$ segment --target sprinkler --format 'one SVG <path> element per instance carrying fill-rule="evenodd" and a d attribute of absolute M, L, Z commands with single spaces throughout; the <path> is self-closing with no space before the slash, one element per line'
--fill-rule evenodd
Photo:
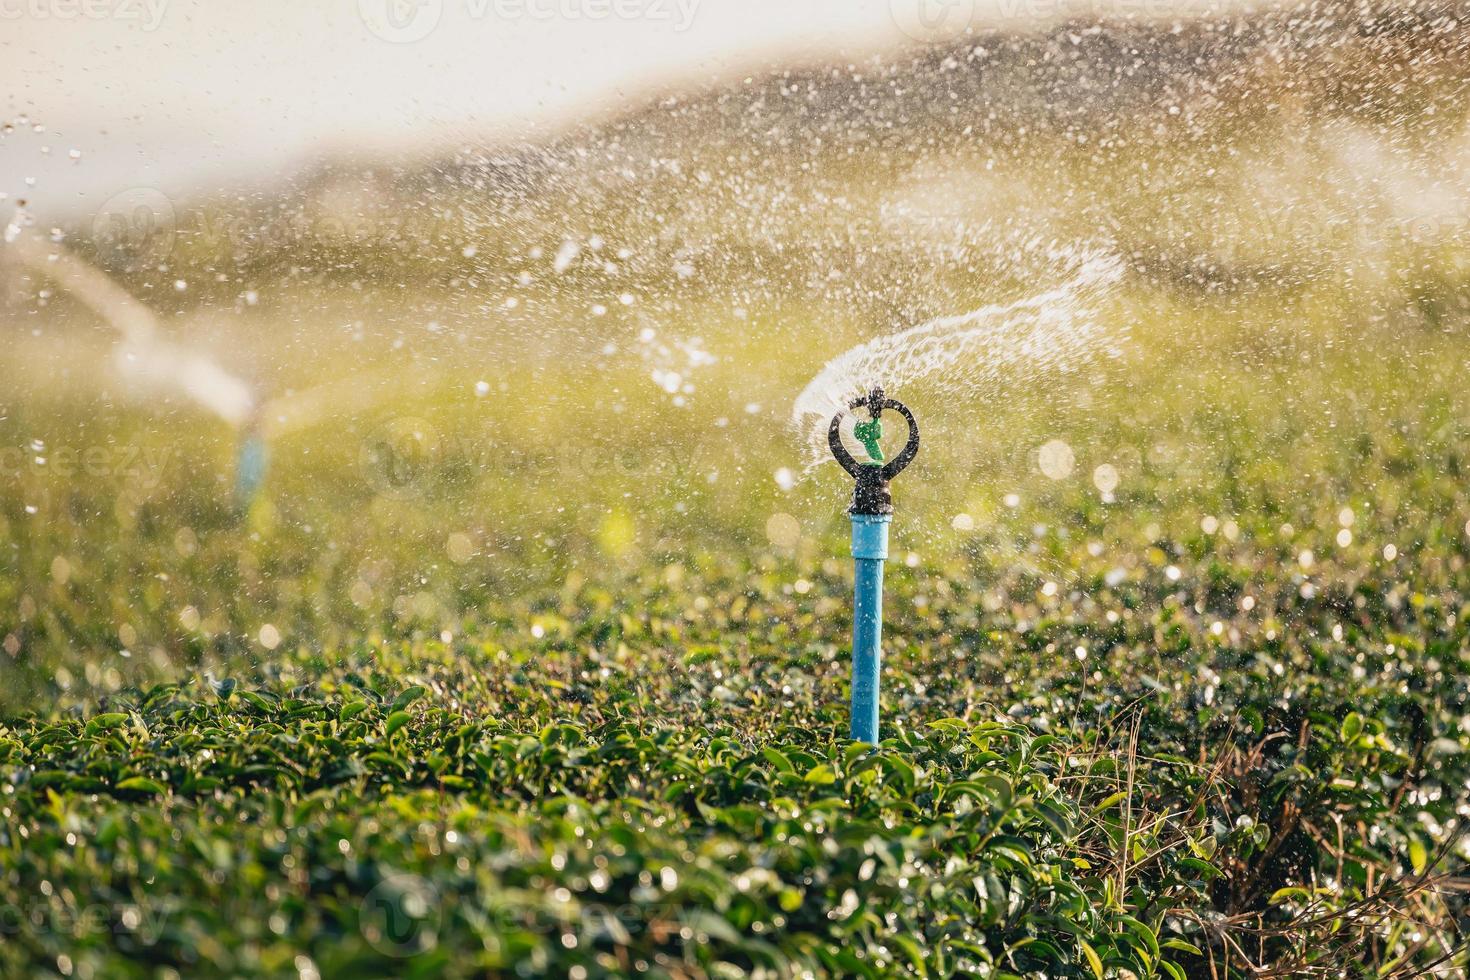
<path fill-rule="evenodd" d="M 849 514 L 852 524 L 852 552 L 855 564 L 855 584 L 851 700 L 851 739 L 877 745 L 879 713 L 879 684 L 881 656 L 883 563 L 888 558 L 888 527 L 894 511 L 889 484 L 917 455 L 920 434 L 913 413 L 903 404 L 886 396 L 881 388 L 875 388 L 867 395 L 854 400 L 831 419 L 827 441 L 836 460 L 856 482 Z M 908 422 L 908 438 L 902 452 L 886 463 L 879 443 L 882 434 L 881 413 L 888 408 L 897 412 Z M 866 407 L 870 419 L 855 423 L 854 435 L 863 445 L 870 461 L 859 463 L 841 442 L 840 427 L 844 413 Z"/>
<path fill-rule="evenodd" d="M 269 458 L 268 448 L 263 433 L 259 413 L 254 413 L 238 433 L 235 474 L 234 500 L 237 510 L 243 512 L 249 509 L 266 477 Z"/>

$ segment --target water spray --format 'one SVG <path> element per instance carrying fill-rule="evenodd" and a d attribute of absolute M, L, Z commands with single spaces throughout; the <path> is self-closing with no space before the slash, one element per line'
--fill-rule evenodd
<path fill-rule="evenodd" d="M 999 402 L 1007 393 L 1053 385 L 1060 376 L 1075 374 L 1099 358 L 1117 351 L 1128 330 L 1125 318 L 1104 316 L 1102 310 L 1120 284 L 1125 263 L 1111 253 L 1081 246 L 1049 252 L 1046 265 L 1028 278 L 1057 283 L 1033 294 L 1005 303 L 993 303 L 958 315 L 937 317 L 913 326 L 878 335 L 830 359 L 808 383 L 792 405 L 791 421 L 802 442 L 804 468 L 808 474 L 829 457 L 824 435 L 833 412 L 844 409 L 853 394 L 879 385 L 888 390 L 907 390 L 919 383 L 933 396 L 977 404 L 981 400 Z"/>
<path fill-rule="evenodd" d="M 42 243 L 20 234 L 18 217 L 5 230 L 6 250 L 33 274 L 46 277 L 62 287 L 116 331 L 121 341 L 113 350 L 118 373 L 141 388 L 176 389 L 230 425 L 236 432 L 235 502 L 240 509 L 248 508 L 266 477 L 267 455 L 259 425 L 257 393 L 244 381 L 201 352 L 168 342 L 154 312 L 102 271 L 55 242 Z"/>
<path fill-rule="evenodd" d="M 888 529 L 894 512 L 889 482 L 910 464 L 919 449 L 919 430 L 912 412 L 903 404 L 886 396 L 882 388 L 874 388 L 865 396 L 854 400 L 831 418 L 827 440 L 834 458 L 856 482 L 849 514 L 852 525 L 851 548 L 855 566 L 855 586 L 851 698 L 851 739 L 877 745 L 879 726 L 879 697 L 881 656 L 883 567 L 888 555 Z M 907 443 L 895 458 L 885 462 L 880 443 L 882 432 L 881 412 L 892 409 L 904 417 L 908 427 Z M 845 413 L 866 407 L 870 419 L 854 424 L 854 436 L 861 442 L 870 460 L 859 463 L 843 445 L 839 428 Z"/>

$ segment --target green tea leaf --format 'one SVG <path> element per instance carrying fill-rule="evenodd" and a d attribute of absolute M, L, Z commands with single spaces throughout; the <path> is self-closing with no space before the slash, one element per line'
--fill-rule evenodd
<path fill-rule="evenodd" d="M 1094 976 L 1099 980 L 1105 980 L 1104 968 L 1101 959 L 1092 945 L 1079 937 L 1078 944 Z"/>
<path fill-rule="evenodd" d="M 420 699 L 425 693 L 424 687 L 416 685 L 405 689 L 393 702 L 389 710 L 391 714 L 401 711 L 414 702 Z"/>
<path fill-rule="evenodd" d="M 159 795 L 165 794 L 168 790 L 163 784 L 151 778 L 140 776 L 134 776 L 118 782 L 115 787 L 118 790 Z"/>
<path fill-rule="evenodd" d="M 86 725 L 85 733 L 89 735 L 95 734 L 101 731 L 117 729 L 127 723 L 129 715 L 122 712 L 112 712 L 97 715 Z"/>
<path fill-rule="evenodd" d="M 807 772 L 804 778 L 805 782 L 817 785 L 829 785 L 835 783 L 837 778 L 835 772 L 830 765 L 824 763 L 816 766 Z"/>

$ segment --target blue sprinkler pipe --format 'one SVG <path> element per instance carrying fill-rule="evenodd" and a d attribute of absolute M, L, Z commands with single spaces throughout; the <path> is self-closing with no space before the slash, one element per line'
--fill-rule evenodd
<path fill-rule="evenodd" d="M 888 532 L 893 510 L 889 481 L 911 463 L 919 447 L 919 430 L 910 409 L 893 399 L 885 397 L 882 388 L 875 388 L 866 396 L 855 401 L 834 416 L 829 427 L 829 447 L 840 465 L 856 480 L 852 507 L 848 508 L 852 526 L 852 550 L 855 566 L 855 585 L 851 698 L 851 739 L 871 744 L 878 744 L 881 654 L 883 567 L 888 555 Z M 880 445 L 882 412 L 888 408 L 898 412 L 907 420 L 909 433 L 905 447 L 894 459 L 885 463 Z M 843 445 L 840 434 L 841 421 L 846 411 L 867 407 L 871 419 L 854 425 L 854 434 L 863 444 L 871 461 L 859 464 Z"/>
<path fill-rule="evenodd" d="M 243 512 L 249 509 L 265 479 L 268 466 L 269 454 L 258 419 L 251 418 L 243 427 L 238 437 L 235 476 L 234 500 L 237 510 Z"/>

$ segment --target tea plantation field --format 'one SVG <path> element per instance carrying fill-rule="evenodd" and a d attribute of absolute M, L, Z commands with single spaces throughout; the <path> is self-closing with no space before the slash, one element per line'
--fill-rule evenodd
<path fill-rule="evenodd" d="M 324 513 L 349 487 L 298 501 L 312 519 L 236 518 L 225 487 L 189 489 L 191 468 L 164 471 L 164 495 L 101 511 L 83 489 L 31 497 L 79 517 L 62 544 L 21 508 L 5 515 L 28 557 L 52 555 L 8 601 L 29 611 L 12 634 L 48 656 L 10 684 L 56 706 L 10 708 L 0 729 L 3 972 L 107 977 L 128 975 L 841 974 L 1139 976 L 1317 975 L 1406 976 L 1463 970 L 1467 707 L 1467 502 L 1454 426 L 1416 409 L 1350 439 L 1306 482 L 1258 468 L 1230 485 L 1239 507 L 1209 511 L 1141 475 L 1109 505 L 1079 479 L 996 508 L 974 532 L 933 534 L 918 480 L 889 578 L 882 746 L 846 741 L 848 568 L 839 495 L 820 497 L 790 541 L 759 490 L 722 541 L 713 523 L 679 536 L 673 504 L 546 547 L 482 528 L 470 558 L 436 524 L 419 540 L 379 509 Z M 358 560 L 297 545 L 311 519 Z M 434 507 L 424 496 L 390 504 L 417 513 Z M 88 636 L 114 653 L 81 655 Z"/>

